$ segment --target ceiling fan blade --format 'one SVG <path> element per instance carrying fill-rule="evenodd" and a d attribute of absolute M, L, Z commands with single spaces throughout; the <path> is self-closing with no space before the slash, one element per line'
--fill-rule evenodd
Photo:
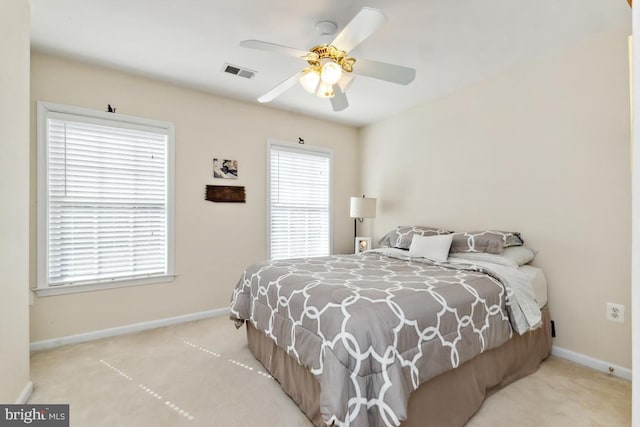
<path fill-rule="evenodd" d="M 344 28 L 333 41 L 332 45 L 345 52 L 349 52 L 367 38 L 375 32 L 385 24 L 387 20 L 385 16 L 381 11 L 372 8 L 364 7 L 354 17 Z"/>
<path fill-rule="evenodd" d="M 357 74 L 366 76 L 391 82 L 406 85 L 412 82 L 415 77 L 415 70 L 411 68 L 375 61 L 361 59 L 357 59 L 353 67 L 353 72 Z"/>
<path fill-rule="evenodd" d="M 333 110 L 337 112 L 345 109 L 349 106 L 348 101 L 346 95 L 342 90 L 339 84 L 335 84 L 333 87 L 334 92 L 334 96 L 330 99 Z"/>
<path fill-rule="evenodd" d="M 310 52 L 303 50 L 258 40 L 246 40 L 239 43 L 241 47 L 273 52 L 297 57 L 304 57 Z"/>
<path fill-rule="evenodd" d="M 338 79 L 338 84 L 344 93 L 345 92 L 349 89 L 349 88 L 355 79 L 357 77 L 352 74 L 354 73 L 342 73 L 342 78 L 341 76 L 339 81 Z"/>
<path fill-rule="evenodd" d="M 271 101 L 285 92 L 289 89 L 293 87 L 298 81 L 300 77 L 301 73 L 299 72 L 288 78 L 260 97 L 258 98 L 258 102 L 262 103 L 266 103 Z"/>

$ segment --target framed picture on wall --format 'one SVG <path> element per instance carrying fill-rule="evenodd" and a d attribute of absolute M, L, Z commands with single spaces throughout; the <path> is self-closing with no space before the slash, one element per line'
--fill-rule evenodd
<path fill-rule="evenodd" d="M 214 172 L 214 178 L 238 179 L 238 160 L 233 160 L 213 158 Z"/>
<path fill-rule="evenodd" d="M 369 237 L 356 237 L 355 240 L 355 254 L 358 254 L 368 250 L 371 249 L 371 238 Z"/>

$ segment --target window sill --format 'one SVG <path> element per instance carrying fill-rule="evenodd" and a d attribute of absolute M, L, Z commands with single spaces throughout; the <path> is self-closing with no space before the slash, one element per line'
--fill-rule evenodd
<path fill-rule="evenodd" d="M 114 281 L 109 281 L 81 284 L 75 284 L 46 287 L 38 287 L 32 289 L 38 297 L 42 297 L 75 293 L 97 291 L 118 288 L 153 284 L 170 282 L 174 280 L 177 275 L 164 275 L 145 278 Z"/>

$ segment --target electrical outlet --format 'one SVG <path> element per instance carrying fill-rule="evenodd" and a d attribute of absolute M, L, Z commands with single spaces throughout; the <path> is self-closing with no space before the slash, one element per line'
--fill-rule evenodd
<path fill-rule="evenodd" d="M 607 320 L 624 323 L 624 305 L 620 304 L 611 303 L 607 303 L 606 316 Z"/>

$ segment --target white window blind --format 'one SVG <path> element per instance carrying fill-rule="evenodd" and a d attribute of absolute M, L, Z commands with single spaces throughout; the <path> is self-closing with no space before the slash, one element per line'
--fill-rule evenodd
<path fill-rule="evenodd" d="M 327 152 L 292 148 L 284 145 L 270 144 L 270 255 L 272 259 L 299 257 L 325 256 L 330 254 L 330 213 L 331 153 Z"/>
<path fill-rule="evenodd" d="M 46 283 L 39 283 L 39 287 L 53 287 L 140 279 L 171 274 L 170 219 L 170 135 L 170 129 L 95 118 L 65 113 L 48 111 L 45 124 L 46 136 L 46 191 L 39 194 L 46 194 L 46 245 L 42 271 L 46 276 Z"/>

